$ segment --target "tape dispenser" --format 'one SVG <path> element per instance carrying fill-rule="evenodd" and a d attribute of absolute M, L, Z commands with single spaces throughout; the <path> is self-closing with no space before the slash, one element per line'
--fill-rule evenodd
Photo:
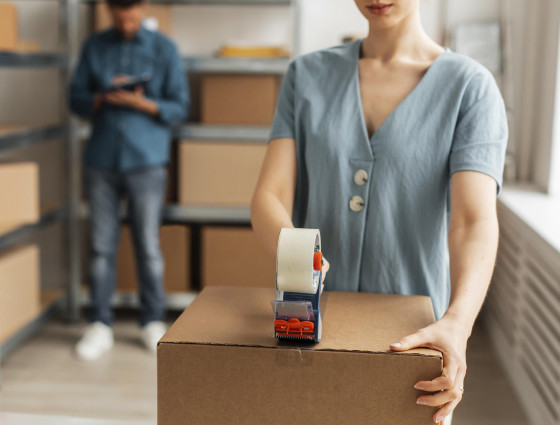
<path fill-rule="evenodd" d="M 304 229 L 282 228 L 279 237 L 277 250 L 276 273 L 276 299 L 271 302 L 274 313 L 274 337 L 281 339 L 293 339 L 320 342 L 322 327 L 320 309 L 320 301 L 323 259 L 321 249 L 320 233 L 318 229 Z"/>

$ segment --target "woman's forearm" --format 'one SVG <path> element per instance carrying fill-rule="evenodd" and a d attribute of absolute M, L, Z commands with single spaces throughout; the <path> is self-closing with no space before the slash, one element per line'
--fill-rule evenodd
<path fill-rule="evenodd" d="M 496 256 L 498 241 L 498 223 L 496 218 L 488 218 L 474 221 L 463 226 L 450 227 L 448 242 L 449 246 L 451 289 L 450 304 L 445 316 L 452 318 L 461 322 L 470 335 L 475 320 L 485 299 L 493 272 Z"/>
<path fill-rule="evenodd" d="M 262 190 L 255 193 L 251 206 L 251 218 L 252 226 L 258 238 L 269 254 L 275 258 L 280 230 L 284 227 L 294 227 L 291 217 L 286 208 L 275 194 L 266 190 Z"/>

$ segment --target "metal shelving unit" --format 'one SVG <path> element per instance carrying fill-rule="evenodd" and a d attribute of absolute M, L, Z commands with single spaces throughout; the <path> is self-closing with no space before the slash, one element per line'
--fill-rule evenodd
<path fill-rule="evenodd" d="M 164 221 L 168 223 L 187 223 L 193 225 L 244 225 L 250 223 L 250 209 L 247 207 L 223 207 L 201 206 L 168 205 L 164 208 L 163 217 Z"/>
<path fill-rule="evenodd" d="M 202 239 L 202 228 L 207 225 L 232 226 L 250 226 L 250 211 L 248 207 L 241 208 L 229 207 L 169 205 L 164 208 L 164 221 L 170 223 L 182 223 L 191 225 L 191 250 L 192 254 L 191 263 L 194 267 L 191 278 L 196 286 L 200 281 L 201 271 L 199 268 L 201 261 L 199 250 Z M 186 71 L 192 74 L 269 74 L 283 75 L 287 70 L 290 62 L 289 58 L 270 59 L 266 58 L 231 58 L 187 56 L 183 58 L 183 64 Z M 271 129 L 267 126 L 223 125 L 210 125 L 190 123 L 181 126 L 175 130 L 175 137 L 182 142 L 197 141 L 216 141 L 222 143 L 249 142 L 259 144 L 266 143 Z M 254 6 L 279 5 L 291 7 L 292 27 L 292 51 L 294 56 L 300 53 L 299 16 L 299 0 L 152 0 L 153 3 L 188 5 L 202 4 L 207 5 L 249 5 Z"/>
<path fill-rule="evenodd" d="M 59 68 L 65 65 L 65 59 L 64 55 L 53 53 L 24 53 L 4 52 L 0 52 L 0 66 L 5 67 L 48 68 Z"/>
<path fill-rule="evenodd" d="M 0 52 L 0 68 L 53 69 L 59 70 L 61 80 L 66 87 L 69 66 L 68 59 L 68 26 L 69 18 L 67 13 L 68 9 L 67 5 L 70 0 L 56 0 L 59 8 L 59 36 L 61 51 L 57 53 L 28 53 Z M 62 221 L 67 224 L 69 240 L 77 240 L 77 234 L 71 225 L 76 215 L 72 205 L 72 187 L 70 183 L 67 188 L 69 202 L 42 212 L 38 222 L 25 224 L 10 230 L 0 233 L 0 254 L 7 250 L 25 243 L 40 231 Z M 71 273 L 64 290 L 53 290 L 42 288 L 41 293 L 41 312 L 37 317 L 6 340 L 0 343 L 0 358 L 13 350 L 40 329 L 44 323 L 56 313 L 66 307 L 68 317 L 72 318 L 70 306 L 68 302 L 73 287 L 76 283 Z M 32 126 L 26 127 L 19 126 L 11 131 L 3 130 L 0 134 L 0 152 L 4 152 L 54 140 L 58 140 L 70 147 L 68 114 L 62 105 L 62 123 L 55 125 Z M 73 248 L 78 245 L 68 243 L 66 253 L 67 263 L 70 269 L 79 270 L 79 257 Z M 67 155 L 66 166 L 69 181 L 77 165 Z M 60 104 L 65 105 L 66 93 L 62 93 L 63 100 Z"/>
<path fill-rule="evenodd" d="M 270 128 L 266 126 L 242 126 L 218 125 L 186 124 L 177 129 L 175 133 L 175 137 L 181 140 L 214 141 L 227 142 L 233 142 L 242 141 L 260 143 L 266 143 L 269 134 Z"/>
<path fill-rule="evenodd" d="M 48 319 L 64 308 L 69 321 L 78 320 L 83 298 L 80 267 L 79 221 L 84 217 L 80 196 L 80 142 L 84 127 L 69 115 L 64 102 L 62 108 L 62 119 L 60 124 L 39 126 L 21 127 L 8 132 L 0 128 L 0 153 L 53 140 L 59 140 L 65 144 L 67 180 L 67 203 L 43 212 L 37 222 L 23 225 L 0 234 L 0 253 L 24 243 L 36 233 L 56 223 L 63 222 L 67 225 L 66 253 L 68 272 L 68 281 L 64 291 L 43 293 L 42 300 L 42 310 L 39 316 L 7 340 L 0 344 L 0 357 L 13 350 L 41 328 Z M 60 51 L 51 53 L 26 53 L 0 52 L 0 68 L 59 69 L 62 86 L 66 87 L 80 47 L 77 43 L 78 9 L 80 4 L 94 4 L 102 0 L 53 0 L 59 6 L 59 29 Z M 164 222 L 188 224 L 194 227 L 194 233 L 200 235 L 200 225 L 247 225 L 251 222 L 249 208 L 193 207 L 178 205 L 167 205 L 164 211 Z M 186 70 L 191 73 L 240 73 L 283 74 L 288 67 L 289 59 L 247 59 L 187 56 L 182 59 Z M 187 140 L 247 141 L 257 143 L 264 143 L 268 135 L 269 127 L 247 126 L 209 126 L 188 123 L 177 128 L 175 135 L 178 139 Z M 193 5 L 286 6 L 292 8 L 293 41 L 293 54 L 299 53 L 299 0 L 150 0 L 156 4 Z M 169 294 L 168 301 L 170 308 L 185 308 L 197 294 L 192 291 L 182 294 Z M 137 306 L 134 297 L 129 294 L 116 294 L 114 304 L 122 306 Z M 66 99 L 66 89 L 62 96 Z"/>
<path fill-rule="evenodd" d="M 183 65 L 185 69 L 192 73 L 224 73 L 233 74 L 237 73 L 248 74 L 283 74 L 287 70 L 290 60 L 286 58 L 270 59 L 224 58 L 216 57 L 192 56 L 187 56 L 183 58 Z"/>
<path fill-rule="evenodd" d="M 60 125 L 51 125 L 37 128 L 23 128 L 13 131 L 0 133 L 0 152 L 13 149 L 19 148 L 63 138 L 66 136 L 65 127 Z"/>
<path fill-rule="evenodd" d="M 40 218 L 37 222 L 29 224 L 25 224 L 8 231 L 0 234 L 0 254 L 4 251 L 24 243 L 28 238 L 40 231 L 58 222 L 68 219 L 69 215 L 69 207 L 67 205 L 50 210 L 42 214 Z"/>

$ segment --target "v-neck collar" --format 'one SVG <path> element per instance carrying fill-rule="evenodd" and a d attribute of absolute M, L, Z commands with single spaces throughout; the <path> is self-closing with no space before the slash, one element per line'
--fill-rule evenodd
<path fill-rule="evenodd" d="M 354 70 L 353 75 L 354 85 L 360 118 L 360 122 L 365 139 L 372 143 L 378 134 L 401 108 L 402 105 L 407 102 L 409 98 L 413 96 L 420 86 L 424 84 L 435 65 L 439 60 L 443 56 L 450 51 L 446 46 L 444 52 L 442 53 L 434 59 L 420 80 L 408 94 L 396 106 L 371 136 L 369 136 L 366 124 L 361 95 L 359 73 L 359 64 L 361 47 L 364 39 L 363 37 L 354 43 L 355 47 L 353 52 L 352 63 Z"/>

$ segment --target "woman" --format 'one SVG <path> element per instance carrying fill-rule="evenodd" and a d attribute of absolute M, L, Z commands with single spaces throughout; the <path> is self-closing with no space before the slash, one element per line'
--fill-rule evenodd
<path fill-rule="evenodd" d="M 498 233 L 496 197 L 500 190 L 508 131 L 503 99 L 490 72 L 475 61 L 440 46 L 427 36 L 419 21 L 419 0 L 394 0 L 387 5 L 373 0 L 354 0 L 360 11 L 369 22 L 369 35 L 364 39 L 302 56 L 292 61 L 284 79 L 267 151 L 252 204 L 252 221 L 255 232 L 269 252 L 274 256 L 280 229 L 284 227 L 317 228 L 321 230 L 323 253 L 333 263 L 324 265 L 325 289 L 334 290 L 430 295 L 437 321 L 390 346 L 395 352 L 423 346 L 443 352 L 444 368 L 441 376 L 431 381 L 417 383 L 416 388 L 427 392 L 416 401 L 427 406 L 440 406 L 433 418 L 436 423 L 450 420 L 452 411 L 461 400 L 466 369 L 466 344 L 489 285 L 497 248 Z"/>

